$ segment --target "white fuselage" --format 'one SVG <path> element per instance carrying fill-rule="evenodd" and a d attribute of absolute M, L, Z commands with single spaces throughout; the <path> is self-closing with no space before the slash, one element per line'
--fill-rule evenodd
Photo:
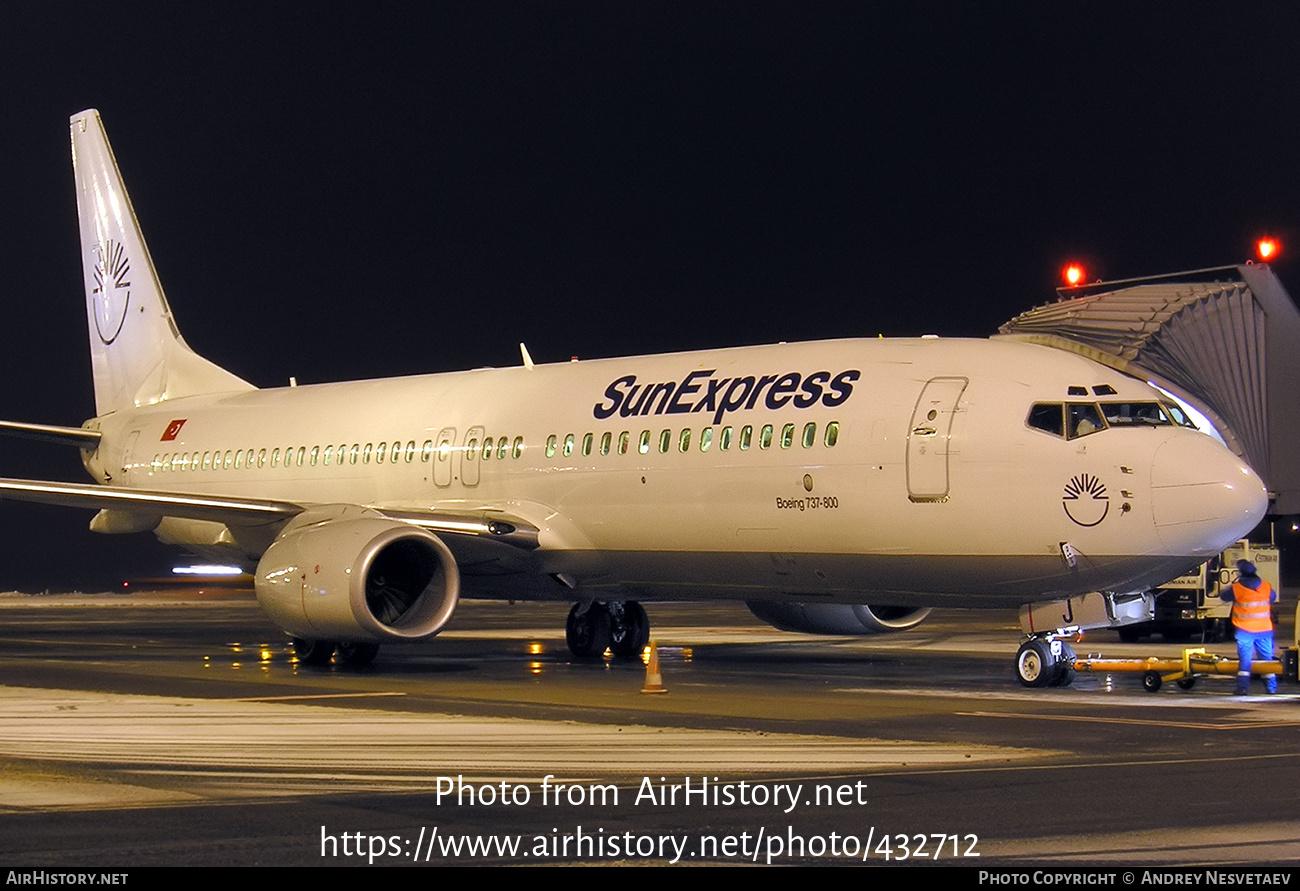
<path fill-rule="evenodd" d="M 1136 590 L 1171 578 L 1250 530 L 1263 512 L 1263 487 L 1250 469 L 1207 435 L 1177 425 L 1116 425 L 1073 437 L 1029 425 L 1031 406 L 1162 401 L 1154 388 L 1078 356 L 1009 340 L 830 340 L 177 398 L 96 418 L 104 442 L 87 464 L 99 481 L 133 488 L 454 513 L 509 514 L 539 528 L 538 547 L 528 563 L 461 561 L 465 592 L 484 596 L 786 599 L 848 603 L 1010 605 L 1097 590 Z M 215 523 L 167 518 L 157 531 L 168 541 L 256 558 L 266 544 L 251 536 L 232 544 Z"/>

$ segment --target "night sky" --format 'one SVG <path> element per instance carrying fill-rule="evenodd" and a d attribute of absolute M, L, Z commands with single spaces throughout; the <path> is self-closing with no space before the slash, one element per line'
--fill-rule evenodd
<path fill-rule="evenodd" d="M 619 3 L 291 4 L 141 5 L 40 3 L 6 9 L 0 24 L 0 157 L 3 161 L 4 345 L 0 353 L 0 418 L 75 425 L 93 413 L 67 118 L 84 107 L 99 108 L 180 328 L 193 348 L 260 386 L 516 364 L 521 339 L 539 361 L 856 335 L 986 335 L 1023 310 L 1051 299 L 1064 262 L 1081 257 L 1091 278 L 1118 278 L 1245 261 L 1257 236 L 1269 231 L 1300 251 L 1300 180 L 1296 176 L 1300 9 L 1281 3 Z M 109 584 L 157 573 L 177 554 L 142 536 L 107 538 L 84 531 L 90 512 L 0 503 L 0 588 Z M 0 476 L 83 480 L 75 451 L 0 439 Z M 1300 261 L 1274 264 L 1291 293 L 1300 295 Z"/>

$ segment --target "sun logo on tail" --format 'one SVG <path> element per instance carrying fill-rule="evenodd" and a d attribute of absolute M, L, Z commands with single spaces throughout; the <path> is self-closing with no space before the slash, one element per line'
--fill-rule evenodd
<path fill-rule="evenodd" d="M 121 244 L 111 239 L 105 243 L 96 246 L 93 270 L 94 284 L 92 288 L 92 301 L 97 332 L 102 342 L 107 345 L 112 344 L 120 333 L 125 319 L 130 297 L 130 260 Z"/>
<path fill-rule="evenodd" d="M 1062 503 L 1067 516 L 1075 523 L 1084 527 L 1094 527 L 1105 519 L 1109 510 L 1109 500 L 1104 484 L 1095 476 L 1086 473 L 1074 476 L 1064 488 Z"/>

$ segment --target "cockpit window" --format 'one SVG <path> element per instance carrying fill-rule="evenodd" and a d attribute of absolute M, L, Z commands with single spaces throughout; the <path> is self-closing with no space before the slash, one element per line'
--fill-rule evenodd
<path fill-rule="evenodd" d="M 1162 406 L 1166 413 L 1172 420 L 1174 424 L 1193 429 L 1197 429 L 1195 424 L 1182 409 L 1181 407 L 1173 403 L 1162 403 Z"/>
<path fill-rule="evenodd" d="M 1085 404 L 1067 404 L 1067 424 L 1068 438 L 1073 439 L 1094 433 L 1105 428 L 1105 423 L 1097 406 L 1091 403 Z"/>
<path fill-rule="evenodd" d="M 1048 432 L 1057 436 L 1064 436 L 1062 405 L 1058 404 L 1037 404 L 1031 407 L 1027 422 L 1030 427 Z"/>
<path fill-rule="evenodd" d="M 1040 403 L 1032 406 L 1027 419 L 1028 426 L 1062 438 L 1075 439 L 1105 429 L 1107 425 L 1098 406 L 1093 403 Z"/>
<path fill-rule="evenodd" d="M 1112 426 L 1140 425 L 1149 426 L 1170 426 L 1172 422 L 1158 402 L 1142 402 L 1102 403 L 1101 408 L 1108 423 Z"/>

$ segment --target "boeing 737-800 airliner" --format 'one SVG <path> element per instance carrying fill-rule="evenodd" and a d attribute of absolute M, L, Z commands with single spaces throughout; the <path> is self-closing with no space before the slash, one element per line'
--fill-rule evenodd
<path fill-rule="evenodd" d="M 0 496 L 98 509 L 90 528 L 106 533 L 147 531 L 197 553 L 238 560 L 254 572 L 258 600 L 307 661 L 367 662 L 381 643 L 424 639 L 439 632 L 462 596 L 571 601 L 568 644 L 578 656 L 639 654 L 650 632 L 642 600 L 733 599 L 782 629 L 838 634 L 901 631 L 917 625 L 931 606 L 1006 607 L 1096 592 L 1137 592 L 1175 577 L 1255 527 L 1268 501 L 1259 477 L 1218 442 L 1193 428 L 1176 405 L 1155 388 L 1074 354 L 1013 340 L 849 339 L 538 365 L 524 352 L 520 367 L 260 390 L 188 349 L 165 299 L 98 114 L 90 109 L 70 119 L 97 415 L 79 428 L 7 423 L 6 431 L 76 445 L 95 484 L 0 480 Z"/>

